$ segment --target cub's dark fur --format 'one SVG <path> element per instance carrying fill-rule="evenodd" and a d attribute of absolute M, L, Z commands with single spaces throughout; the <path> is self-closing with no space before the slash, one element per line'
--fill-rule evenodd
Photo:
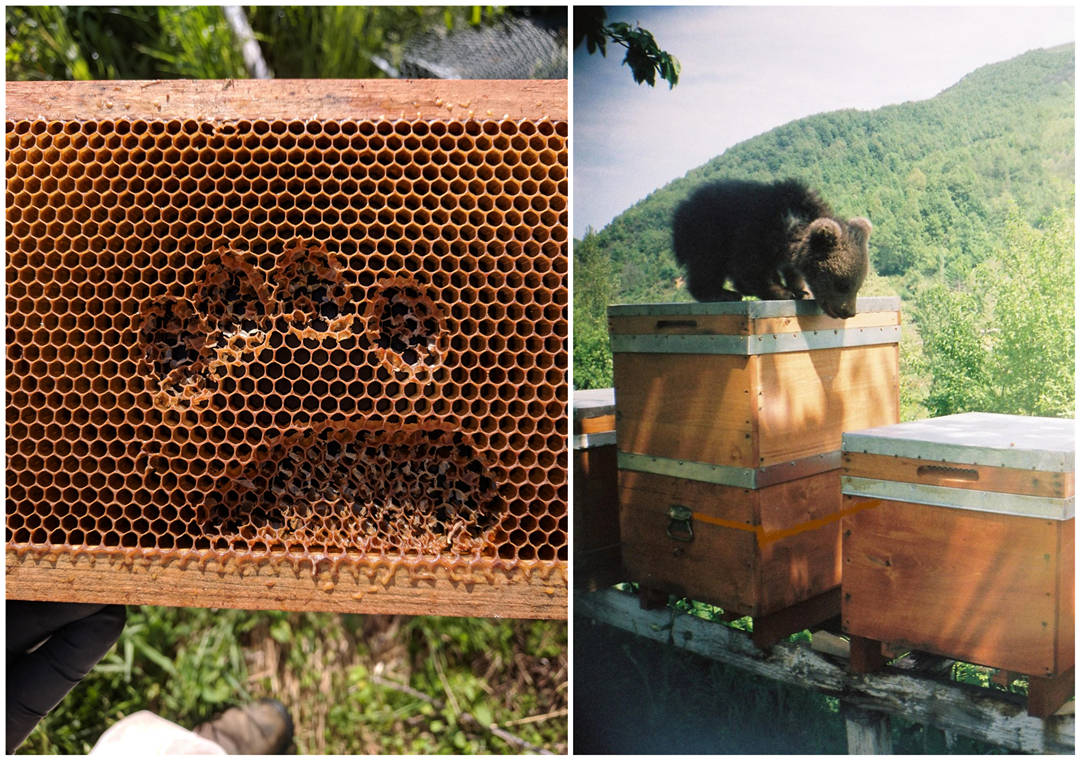
<path fill-rule="evenodd" d="M 770 184 L 735 180 L 722 180 L 702 186 L 676 208 L 672 226 L 675 258 L 686 267 L 688 291 L 699 301 L 739 300 L 744 294 L 766 299 L 808 298 L 807 284 L 824 311 L 832 317 L 847 318 L 855 314 L 856 295 L 869 269 L 867 243 L 872 227 L 866 218 L 838 219 L 817 194 L 795 179 Z M 731 279 L 734 290 L 725 289 L 725 279 Z"/>

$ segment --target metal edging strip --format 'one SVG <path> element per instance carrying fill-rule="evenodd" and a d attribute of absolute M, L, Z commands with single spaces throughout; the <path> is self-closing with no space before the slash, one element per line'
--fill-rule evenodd
<path fill-rule="evenodd" d="M 618 465 L 619 469 L 662 475 L 720 485 L 757 489 L 838 469 L 841 463 L 841 453 L 837 450 L 788 462 L 784 462 L 760 468 L 744 468 L 646 455 L 622 451 L 618 451 Z"/>
<path fill-rule="evenodd" d="M 897 343 L 900 339 L 900 325 L 836 330 L 824 330 L 789 333 L 777 333 L 749 336 L 723 335 L 642 335 L 615 334 L 610 337 L 612 353 L 710 354 L 731 355 L 755 355 Z"/>
<path fill-rule="evenodd" d="M 1021 470 L 1068 473 L 1074 471 L 1074 453 L 1070 451 L 1042 451 L 1018 448 L 993 448 L 970 444 L 879 436 L 862 432 L 843 432 L 842 448 L 845 453 L 854 453 L 925 460 L 929 464 L 940 463 L 944 465 L 1002 467 Z"/>
<path fill-rule="evenodd" d="M 1062 499 L 918 484 L 845 476 L 841 478 L 843 494 L 982 512 L 1062 521 L 1074 518 L 1075 509 L 1074 496 Z"/>
<path fill-rule="evenodd" d="M 688 302 L 634 304 L 616 304 L 608 306 L 608 316 L 614 317 L 631 316 L 696 316 L 729 315 L 763 318 L 825 315 L 815 300 L 781 300 L 753 301 Z M 895 296 L 859 297 L 856 302 L 856 313 L 895 311 L 900 310 L 900 298 Z"/>
<path fill-rule="evenodd" d="M 754 489 L 756 486 L 756 471 L 752 468 L 744 468 L 651 456 L 618 451 L 618 468 L 623 469 L 687 479 L 715 484 Z"/>
<path fill-rule="evenodd" d="M 607 445 L 614 445 L 616 442 L 616 435 L 615 431 L 605 431 L 600 433 L 580 434 L 573 436 L 573 448 L 577 450 L 595 448 Z"/>

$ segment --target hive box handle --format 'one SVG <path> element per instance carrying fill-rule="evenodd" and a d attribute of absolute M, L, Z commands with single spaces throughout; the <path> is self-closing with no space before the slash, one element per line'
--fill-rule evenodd
<path fill-rule="evenodd" d="M 694 537 L 692 522 L 692 510 L 686 506 L 680 505 L 672 505 L 668 511 L 669 522 L 666 531 L 668 537 L 674 540 L 685 542 L 692 542 Z"/>
<path fill-rule="evenodd" d="M 978 470 L 969 468 L 962 468 L 938 465 L 923 465 L 918 467 L 916 472 L 919 477 L 927 477 L 939 480 L 957 480 L 971 482 L 975 482 L 979 480 L 979 474 Z"/>

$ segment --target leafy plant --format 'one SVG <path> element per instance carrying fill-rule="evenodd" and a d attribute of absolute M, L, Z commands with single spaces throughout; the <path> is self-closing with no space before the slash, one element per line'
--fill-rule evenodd
<path fill-rule="evenodd" d="M 8 80 L 92 79 L 133 78 L 149 78 L 155 69 L 153 61 L 132 46 L 132 42 L 155 39 L 160 33 L 156 9 L 149 7 L 7 6 L 6 11 L 6 67 Z"/>
<path fill-rule="evenodd" d="M 595 245 L 595 237 L 589 230 L 584 239 L 574 246 L 575 279 L 588 284 L 588 287 L 576 287 L 573 292 L 575 364 L 574 369 L 574 384 L 577 389 L 608 387 L 612 384 L 612 360 L 607 325 L 606 311 L 614 296 L 614 268 L 605 251 Z"/>
<path fill-rule="evenodd" d="M 159 36 L 155 44 L 136 43 L 135 48 L 158 62 L 163 74 L 187 78 L 204 79 L 245 78 L 247 72 L 237 39 L 226 20 L 221 6 L 200 6 L 196 7 L 157 7 Z"/>
<path fill-rule="evenodd" d="M 654 87 L 657 75 L 668 83 L 671 90 L 678 82 L 682 67 L 677 58 L 659 47 L 652 33 L 636 25 L 631 25 L 624 22 L 614 22 L 605 26 L 606 14 L 604 8 L 596 6 L 575 7 L 575 49 L 583 40 L 590 55 L 598 51 L 606 58 L 608 40 L 626 49 L 622 63 L 630 67 L 635 82 L 639 84 L 645 82 Z"/>

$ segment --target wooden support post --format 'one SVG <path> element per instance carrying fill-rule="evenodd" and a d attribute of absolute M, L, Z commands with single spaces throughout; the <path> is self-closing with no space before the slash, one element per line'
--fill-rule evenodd
<path fill-rule="evenodd" d="M 855 673 L 868 673 L 876 671 L 882 668 L 886 661 L 882 651 L 882 646 L 880 641 L 852 635 L 850 639 L 850 669 Z"/>
<path fill-rule="evenodd" d="M 1035 717 L 1044 718 L 1054 714 L 1067 700 L 1074 690 L 1075 668 L 1070 668 L 1065 672 L 1053 677 L 1044 677 L 1030 676 L 1028 694 L 1028 714 Z"/>
<path fill-rule="evenodd" d="M 943 730 L 944 742 L 946 750 L 951 751 L 954 749 L 957 741 L 957 735 L 955 732 L 948 730 Z"/>
<path fill-rule="evenodd" d="M 892 754 L 892 745 L 889 716 L 884 713 L 872 711 L 845 705 L 843 712 L 846 728 L 848 754 L 856 755 L 875 754 Z"/>
<path fill-rule="evenodd" d="M 841 599 L 839 587 L 779 611 L 773 614 L 754 618 L 752 641 L 758 648 L 767 649 L 788 635 L 817 625 L 840 614 Z"/>
<path fill-rule="evenodd" d="M 638 594 L 640 609 L 645 610 L 653 610 L 666 607 L 670 596 L 667 592 L 653 588 L 641 586 Z"/>
<path fill-rule="evenodd" d="M 1017 679 L 1018 674 L 1012 671 L 1001 669 L 997 669 L 991 674 L 990 678 L 991 682 L 1006 688 L 1010 686 L 1013 681 Z"/>

